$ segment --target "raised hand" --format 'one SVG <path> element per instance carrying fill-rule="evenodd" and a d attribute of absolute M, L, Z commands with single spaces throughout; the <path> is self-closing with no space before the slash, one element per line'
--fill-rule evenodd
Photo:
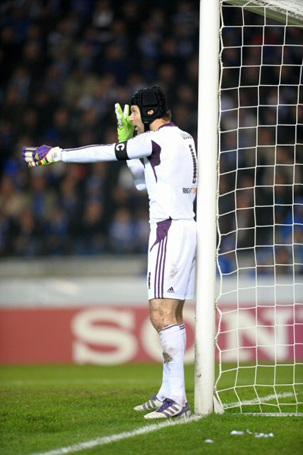
<path fill-rule="evenodd" d="M 124 107 L 124 111 L 122 111 L 122 109 L 119 103 L 115 103 L 115 112 L 117 120 L 117 130 L 119 141 L 120 142 L 126 141 L 134 136 L 134 126 L 129 119 L 129 105 L 126 104 Z"/>

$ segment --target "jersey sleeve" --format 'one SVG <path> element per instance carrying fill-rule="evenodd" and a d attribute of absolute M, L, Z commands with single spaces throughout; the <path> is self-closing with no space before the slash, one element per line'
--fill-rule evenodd
<path fill-rule="evenodd" d="M 62 161 L 68 163 L 90 163 L 108 161 L 112 161 L 129 160 L 146 157 L 151 155 L 153 151 L 154 143 L 151 139 L 149 133 L 144 133 L 127 141 L 118 143 L 103 145 L 91 145 L 83 147 L 75 148 L 62 149 Z"/>
<path fill-rule="evenodd" d="M 126 162 L 131 172 L 136 188 L 140 191 L 146 190 L 146 184 L 145 179 L 144 166 L 140 159 L 133 159 L 131 160 L 127 160 Z"/>

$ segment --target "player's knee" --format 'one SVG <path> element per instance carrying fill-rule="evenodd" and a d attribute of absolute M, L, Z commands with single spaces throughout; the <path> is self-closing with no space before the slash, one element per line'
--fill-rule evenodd
<path fill-rule="evenodd" d="M 159 332 L 163 327 L 163 319 L 157 310 L 150 309 L 150 319 L 151 323 L 155 329 Z"/>
<path fill-rule="evenodd" d="M 158 332 L 169 325 L 177 323 L 176 317 L 175 313 L 171 311 L 167 311 L 166 309 L 162 308 L 156 308 L 150 307 L 150 319 L 151 323 L 153 326 Z"/>

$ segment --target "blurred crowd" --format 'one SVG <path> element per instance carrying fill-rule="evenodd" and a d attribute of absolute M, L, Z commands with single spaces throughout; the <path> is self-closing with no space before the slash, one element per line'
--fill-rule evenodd
<path fill-rule="evenodd" d="M 302 92 L 303 27 L 286 27 L 267 18 L 248 12 L 242 13 L 241 9 L 225 7 L 223 11 L 221 39 L 222 43 L 220 61 L 221 70 L 220 149 L 219 212 L 220 246 L 219 263 L 224 274 L 234 274 L 242 264 L 247 265 L 247 273 L 269 275 L 303 273 L 303 123 Z M 250 261 L 240 260 L 248 256 Z"/>
<path fill-rule="evenodd" d="M 21 158 L 22 146 L 45 144 L 64 147 L 74 147 L 97 143 L 111 143 L 117 141 L 114 107 L 115 102 L 129 103 L 133 93 L 138 89 L 157 83 L 165 90 L 176 124 L 196 136 L 197 110 L 198 4 L 194 1 L 163 2 L 154 0 L 151 8 L 149 1 L 77 0 L 64 1 L 48 0 L 1 1 L 0 10 L 0 84 L 0 123 L 1 184 L 0 203 L 0 254 L 27 257 L 49 255 L 117 253 L 145 253 L 149 230 L 147 197 L 134 188 L 128 169 L 121 163 L 103 163 L 92 165 L 58 165 L 48 168 L 27 169 Z"/>
<path fill-rule="evenodd" d="M 46 145 L 73 147 L 97 143 L 117 142 L 114 103 L 128 103 L 134 91 L 155 83 L 163 87 L 176 124 L 197 138 L 199 1 L 181 0 L 174 2 L 131 0 L 124 2 L 113 0 L 3 0 L 0 7 L 0 256 L 33 257 L 53 255 L 145 254 L 149 229 L 147 197 L 134 188 L 128 169 L 123 163 L 110 163 L 66 165 L 62 163 L 45 168 L 28 169 L 21 160 L 22 145 Z M 261 53 L 262 27 L 248 28 L 245 37 L 228 27 L 244 19 L 230 7 L 224 15 L 225 26 L 223 30 L 224 46 L 222 53 L 221 134 L 219 221 L 222 238 L 222 266 L 227 274 L 233 268 L 232 250 L 253 248 L 256 241 L 266 251 L 272 240 L 284 246 L 295 234 L 296 242 L 302 242 L 302 185 L 302 148 L 294 148 L 294 141 L 303 143 L 302 130 L 294 126 L 300 119 L 297 107 L 300 72 L 289 67 L 286 63 L 302 64 L 302 47 L 290 45 L 302 42 L 302 30 L 290 27 L 286 38 L 281 27 L 268 29 L 266 53 Z M 254 15 L 254 25 L 262 24 L 264 18 Z M 285 63 L 282 73 L 276 63 L 283 57 Z M 257 95 L 255 87 L 259 84 L 265 87 Z M 283 85 L 279 90 L 276 85 L 280 77 Z M 279 146 L 276 154 L 273 145 L 277 139 Z M 258 95 L 261 106 L 257 109 L 256 102 Z M 293 230 L 294 217 L 299 220 Z M 240 72 L 240 61 L 246 66 Z M 244 88 L 236 89 L 239 81 Z M 245 48 L 239 51 L 243 39 Z M 264 66 L 261 74 L 260 61 Z"/>

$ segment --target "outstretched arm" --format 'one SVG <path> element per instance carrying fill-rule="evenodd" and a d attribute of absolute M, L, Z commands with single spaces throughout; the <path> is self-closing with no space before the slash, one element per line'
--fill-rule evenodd
<path fill-rule="evenodd" d="M 29 167 L 33 167 L 52 164 L 56 162 L 61 161 L 68 163 L 90 163 L 106 161 L 113 161 L 128 160 L 150 156 L 153 150 L 153 143 L 147 135 L 143 134 L 125 142 L 103 145 L 92 145 L 76 148 L 63 149 L 59 147 L 53 147 L 45 145 L 37 147 L 23 147 L 23 158 L 27 163 Z"/>
<path fill-rule="evenodd" d="M 128 155 L 126 153 L 126 143 L 121 144 L 93 145 L 84 147 L 65 149 L 58 147 L 52 147 L 47 145 L 43 145 L 38 147 L 23 147 L 23 159 L 27 162 L 29 167 L 33 167 L 52 164 L 59 161 L 74 163 L 91 163 L 101 161 L 115 161 L 121 159 L 128 159 Z"/>

